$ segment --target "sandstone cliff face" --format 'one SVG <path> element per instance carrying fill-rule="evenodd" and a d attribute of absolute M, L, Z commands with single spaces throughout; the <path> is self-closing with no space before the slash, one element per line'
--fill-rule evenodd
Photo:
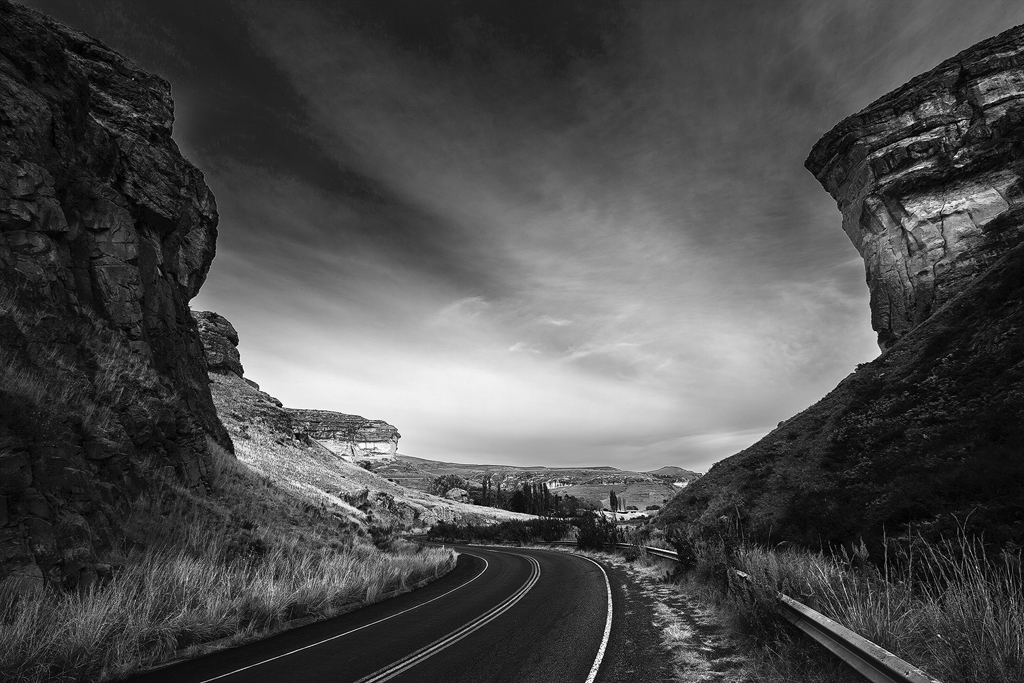
<path fill-rule="evenodd" d="M 298 429 L 337 455 L 354 460 L 369 459 L 392 458 L 396 455 L 400 436 L 396 428 L 385 422 L 377 420 L 369 420 L 357 415 L 350 415 L 328 411 L 299 409 L 289 409 Z"/>
<path fill-rule="evenodd" d="M 1024 196 L 1021 130 L 1024 123 L 1024 27 L 1017 27 L 960 53 L 837 125 L 815 145 L 806 166 L 840 205 L 844 229 L 865 260 L 871 299 L 872 323 L 884 350 L 949 300 L 1002 253 L 1022 240 Z"/>
<path fill-rule="evenodd" d="M 110 545 L 116 535 L 117 508 L 139 492 L 155 467 L 194 485 L 203 484 L 209 464 L 207 434 L 229 448 L 231 444 L 213 409 L 201 344 L 186 305 L 204 281 L 213 258 L 217 218 L 214 200 L 199 171 L 182 158 L 171 136 L 173 109 L 169 85 L 87 36 L 6 0 L 0 0 L 0 367 L 0 579 L 28 587 L 46 581 L 83 585 L 95 579 L 96 552 Z"/>
<path fill-rule="evenodd" d="M 755 445 L 719 463 L 675 497 L 660 515 L 661 522 L 714 526 L 723 520 L 742 525 L 749 537 L 775 543 L 785 540 L 815 545 L 868 540 L 869 544 L 906 531 L 937 536 L 968 528 L 993 545 L 1013 548 L 1024 544 L 1024 232 L 1021 192 L 1024 147 L 1024 28 L 1016 28 L 968 49 L 841 123 L 815 146 L 807 165 L 839 203 L 845 229 L 866 260 L 874 324 L 884 351 L 877 360 L 860 367 L 817 404 L 787 421 Z"/>

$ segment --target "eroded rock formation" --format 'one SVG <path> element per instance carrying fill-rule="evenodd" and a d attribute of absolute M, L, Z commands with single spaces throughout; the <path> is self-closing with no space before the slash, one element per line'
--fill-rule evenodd
<path fill-rule="evenodd" d="M 81 586 L 96 581 L 96 554 L 116 540 L 118 510 L 140 492 L 158 468 L 193 486 L 203 485 L 209 466 L 208 434 L 230 449 L 231 445 L 211 401 L 202 347 L 187 306 L 204 281 L 214 256 L 217 216 L 214 200 L 199 171 L 182 157 L 171 136 L 173 110 L 169 84 L 87 36 L 7 0 L 0 0 L 0 580 L 24 589 L 49 581 Z"/>
<path fill-rule="evenodd" d="M 786 421 L 750 448 L 722 461 L 672 499 L 659 518 L 664 524 L 687 523 L 691 530 L 727 526 L 763 542 L 791 541 L 812 545 L 867 542 L 879 554 L 883 540 L 907 533 L 935 538 L 966 532 L 982 535 L 987 544 L 1011 550 L 1024 544 L 1024 231 L 1021 181 L 1024 163 L 1024 27 L 1018 27 L 968 49 L 840 123 L 816 145 L 806 165 L 838 202 L 846 231 L 866 261 L 873 319 L 883 351 L 879 358 L 860 367 L 815 405 Z"/>
<path fill-rule="evenodd" d="M 367 419 L 360 416 L 329 411 L 283 408 L 279 400 L 259 390 L 259 385 L 244 377 L 238 349 L 239 337 L 231 323 L 225 317 L 213 312 L 193 311 L 192 315 L 196 322 L 206 355 L 218 410 L 223 414 L 231 412 L 235 407 L 245 404 L 245 414 L 249 420 L 258 420 L 276 434 L 289 435 L 292 439 L 301 441 L 314 440 L 331 452 L 348 460 L 377 460 L 394 458 L 400 436 L 396 428 L 384 421 Z M 241 382 L 247 383 L 248 387 L 241 386 Z"/>
<path fill-rule="evenodd" d="M 289 409 L 296 423 L 298 429 L 321 444 L 337 455 L 353 460 L 391 458 L 396 455 L 400 435 L 395 427 L 383 421 L 367 419 L 357 415 L 351 415 L 328 411 L 300 409 Z"/>
<path fill-rule="evenodd" d="M 806 166 L 838 202 L 845 230 L 865 261 L 871 297 L 872 323 L 884 350 L 949 300 L 1002 253 L 1022 240 L 1024 197 L 1021 133 L 1024 117 L 1024 27 L 1018 27 L 964 51 L 838 124 L 814 146 Z"/>

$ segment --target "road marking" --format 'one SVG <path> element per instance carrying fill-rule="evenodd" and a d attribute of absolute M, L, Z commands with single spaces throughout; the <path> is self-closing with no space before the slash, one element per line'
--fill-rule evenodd
<path fill-rule="evenodd" d="M 588 557 L 580 556 L 596 565 L 601 571 L 604 576 L 607 592 L 607 615 L 603 638 L 596 657 L 585 683 L 593 683 L 596 677 L 604 656 L 611 632 L 613 611 L 612 594 L 609 577 L 603 566 L 594 560 Z"/>
<path fill-rule="evenodd" d="M 538 582 L 541 574 L 540 563 L 533 557 L 519 554 L 530 562 L 532 569 L 530 577 L 518 590 L 496 606 L 450 634 L 358 681 L 355 683 L 383 683 L 401 674 L 475 632 L 506 612 L 522 599 Z"/>
<path fill-rule="evenodd" d="M 299 648 L 211 678 L 201 681 L 201 683 L 209 683 L 262 665 L 337 639 L 396 617 L 431 603 L 444 597 L 470 584 L 482 575 L 488 569 L 489 565 L 487 559 L 477 555 L 471 555 L 484 561 L 485 565 L 483 569 L 470 580 L 437 597 L 378 620 Z"/>

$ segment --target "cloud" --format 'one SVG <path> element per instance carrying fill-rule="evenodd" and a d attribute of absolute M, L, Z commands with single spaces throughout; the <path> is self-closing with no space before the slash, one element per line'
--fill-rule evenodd
<path fill-rule="evenodd" d="M 614 22 L 594 19 L 520 26 L 503 3 L 488 3 L 479 18 L 460 15 L 458 2 L 409 22 L 392 4 L 240 3 L 251 49 L 283 85 L 253 95 L 286 103 L 291 143 L 262 145 L 257 133 L 248 154 L 233 155 L 226 146 L 192 143 L 217 195 L 223 221 L 217 261 L 196 306 L 218 309 L 238 326 L 247 373 L 291 405 L 327 408 L 389 420 L 400 427 L 403 451 L 425 457 L 531 463 L 675 464 L 700 469 L 742 447 L 823 395 L 856 365 L 876 355 L 861 264 L 843 231 L 835 204 L 801 166 L 816 137 L 847 115 L 967 44 L 1023 18 L 1024 9 L 1002 2 L 985 11 L 951 2 L 833 3 L 645 3 L 615 7 Z"/>

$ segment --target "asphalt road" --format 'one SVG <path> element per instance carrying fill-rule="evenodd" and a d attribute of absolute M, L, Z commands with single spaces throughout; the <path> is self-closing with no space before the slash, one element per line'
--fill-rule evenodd
<path fill-rule="evenodd" d="M 371 683 L 451 681 L 496 682 L 520 681 L 569 683 L 605 680 L 600 669 L 594 666 L 609 639 L 609 586 L 606 573 L 597 563 L 582 557 L 552 551 L 471 546 L 463 548 L 456 569 L 423 588 L 341 616 L 284 632 L 268 639 L 166 667 L 129 680 L 139 683 L 318 681 Z"/>

